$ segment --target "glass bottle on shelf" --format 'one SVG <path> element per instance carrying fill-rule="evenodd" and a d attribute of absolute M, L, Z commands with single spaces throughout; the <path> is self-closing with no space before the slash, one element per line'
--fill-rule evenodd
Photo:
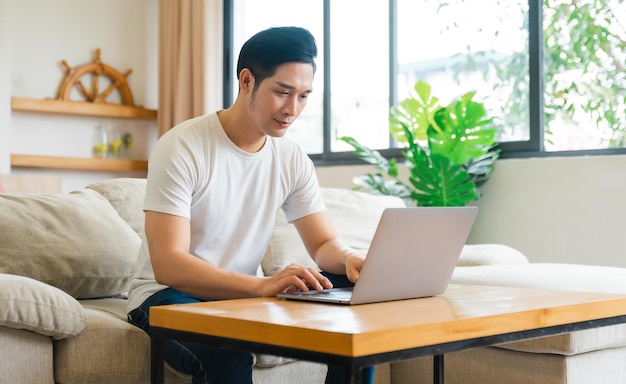
<path fill-rule="evenodd" d="M 111 124 L 108 128 L 108 157 L 113 158 L 120 158 L 120 153 L 122 146 L 122 136 L 119 127 Z"/>
<path fill-rule="evenodd" d="M 107 126 L 103 124 L 95 127 L 93 137 L 93 145 L 92 150 L 94 158 L 106 158 L 107 156 L 109 144 L 108 135 L 108 131 Z"/>
<path fill-rule="evenodd" d="M 127 159 L 132 159 L 133 139 L 132 134 L 127 132 L 122 137 L 122 144 L 121 157 Z"/>

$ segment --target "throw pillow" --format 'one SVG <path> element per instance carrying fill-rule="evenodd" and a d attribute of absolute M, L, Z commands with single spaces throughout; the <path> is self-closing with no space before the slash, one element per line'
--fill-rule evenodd
<path fill-rule="evenodd" d="M 56 287 L 79 299 L 113 296 L 128 290 L 141 239 L 117 213 L 105 198 L 94 191 L 87 189 L 67 194 L 0 194 L 0 272 L 30 277 Z"/>
<path fill-rule="evenodd" d="M 382 213 L 385 208 L 406 206 L 402 199 L 391 196 L 374 195 L 369 193 L 337 188 L 321 188 L 322 196 L 328 212 L 337 230 L 338 237 L 351 247 L 366 252 L 372 239 Z M 297 263 L 303 266 L 317 268 L 315 262 L 311 259 L 302 242 L 297 231 L 293 225 L 287 222 L 283 211 L 278 211 L 271 239 L 261 264 L 265 275 L 273 275 L 291 263 Z"/>
<path fill-rule="evenodd" d="M 117 212 L 135 231 L 139 236 L 143 232 L 145 215 L 143 211 L 143 206 L 145 194 L 146 180 L 138 178 L 117 178 L 102 181 L 90 185 L 85 188 L 94 190 L 106 198 Z"/>
<path fill-rule="evenodd" d="M 0 326 L 32 331 L 42 335 L 49 336 L 57 340 L 77 335 L 84 329 L 87 323 L 87 316 L 82 306 L 73 298 L 61 290 L 30 278 L 14 275 L 0 274 Z"/>
<path fill-rule="evenodd" d="M 471 245 L 465 245 L 461 254 L 457 266 L 475 266 L 486 265 L 509 264 L 526 264 L 529 262 L 526 256 L 515 248 L 501 244 L 475 244 Z"/>

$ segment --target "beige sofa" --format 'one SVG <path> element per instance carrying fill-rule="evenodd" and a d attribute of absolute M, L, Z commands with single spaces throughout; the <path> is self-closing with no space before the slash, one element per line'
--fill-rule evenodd
<path fill-rule="evenodd" d="M 88 186 L 84 189 L 67 194 L 0 194 L 0 356 L 0 384 L 41 383 L 116 383 L 149 383 L 149 338 L 145 333 L 126 322 L 126 293 L 130 281 L 143 227 L 142 203 L 145 181 L 140 179 L 112 179 Z M 623 327 L 617 326 L 610 329 L 585 331 L 578 335 L 554 337 L 512 345 L 446 355 L 446 382 L 519 383 L 510 378 L 538 371 L 545 372 L 545 379 L 524 382 L 544 383 L 581 382 L 568 380 L 568 376 L 584 373 L 584 377 L 606 374 L 594 368 L 623 358 L 626 337 Z M 458 282 L 530 285 L 569 280 L 554 278 L 563 272 L 597 276 L 611 273 L 614 279 L 602 279 L 602 284 L 591 288 L 621 291 L 626 280 L 623 269 L 568 266 L 533 265 L 519 252 L 503 245 L 467 245 L 464 250 L 453 279 Z M 325 187 L 323 197 L 342 238 L 355 248 L 366 249 L 384 207 L 403 206 L 399 199 Z M 322 383 L 326 369 L 324 365 L 259 354 L 256 358 L 254 377 L 256 383 Z M 290 262 L 311 263 L 294 229 L 280 212 L 259 274 L 269 275 Z M 413 361 L 377 366 L 376 383 L 431 382 L 432 359 L 418 359 Z M 190 383 L 189 378 L 168 368 L 166 375 L 166 383 Z M 612 379 L 614 375 L 598 382 L 609 383 L 625 382 Z M 562 288 L 579 288 L 563 283 Z M 618 364 L 614 370 L 625 369 Z M 588 277 L 589 284 L 597 280 Z"/>

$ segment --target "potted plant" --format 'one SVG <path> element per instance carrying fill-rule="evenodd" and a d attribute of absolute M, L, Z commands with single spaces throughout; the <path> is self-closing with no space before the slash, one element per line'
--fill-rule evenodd
<path fill-rule="evenodd" d="M 476 91 L 467 92 L 446 106 L 439 106 L 439 99 L 431 94 L 431 85 L 419 80 L 414 87 L 414 92 L 390 110 L 390 132 L 393 138 L 403 145 L 402 155 L 409 170 L 408 182 L 400 181 L 396 158 L 387 159 L 378 152 L 360 144 L 354 138 L 345 136 L 339 139 L 353 146 L 356 155 L 363 160 L 374 165 L 380 172 L 359 176 L 354 179 L 355 184 L 373 193 L 402 197 L 409 205 L 426 206 L 464 206 L 480 197 L 479 187 L 487 181 L 500 152 L 495 142 L 496 128 L 493 118 L 488 117 L 484 104 L 473 100 Z"/>

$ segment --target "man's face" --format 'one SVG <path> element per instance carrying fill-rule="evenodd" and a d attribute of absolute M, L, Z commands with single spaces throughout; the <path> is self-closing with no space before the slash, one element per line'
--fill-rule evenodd
<path fill-rule="evenodd" d="M 313 68 L 311 64 L 303 63 L 287 63 L 278 67 L 274 75 L 263 80 L 249 100 L 249 106 L 251 114 L 262 134 L 274 137 L 282 137 L 290 126 L 300 114 L 305 106 L 309 95 L 312 91 L 313 75 Z"/>

